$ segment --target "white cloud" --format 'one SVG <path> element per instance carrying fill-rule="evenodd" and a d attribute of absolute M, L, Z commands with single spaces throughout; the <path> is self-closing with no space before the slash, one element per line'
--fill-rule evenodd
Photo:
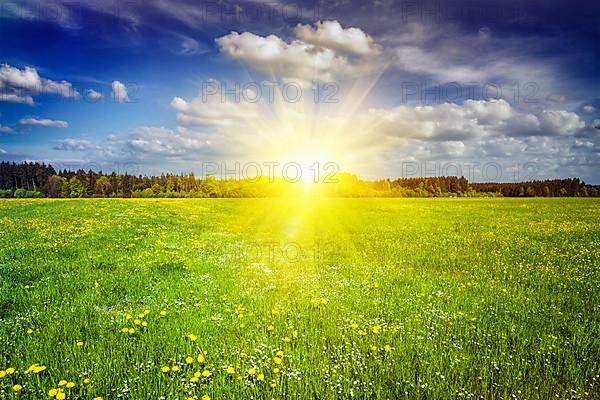
<path fill-rule="evenodd" d="M 294 31 L 298 39 L 310 44 L 320 47 L 331 49 L 335 51 L 355 53 L 364 56 L 378 55 L 381 50 L 379 46 L 375 44 L 372 38 L 359 28 L 352 27 L 344 29 L 338 21 L 330 20 L 331 21 L 317 22 L 314 28 L 309 25 L 303 25 L 299 24 Z"/>
<path fill-rule="evenodd" d="M 416 138 L 422 140 L 428 140 L 455 141 L 476 138 L 492 134 L 500 128 L 508 118 L 512 116 L 514 112 L 505 100 L 467 100 L 463 105 L 448 103 L 430 106 L 419 106 L 415 107 L 403 105 L 392 109 L 370 109 L 363 123 L 372 126 L 376 126 L 379 133 L 384 135 L 405 138 Z"/>
<path fill-rule="evenodd" d="M 203 151 L 209 145 L 206 140 L 190 134 L 185 130 L 173 130 L 162 127 L 141 127 L 132 130 L 132 133 L 126 141 L 126 144 L 129 150 L 141 158 L 160 156 L 175 158 L 184 158 L 189 154 L 198 156 L 198 152 Z"/>
<path fill-rule="evenodd" d="M 65 121 L 59 120 L 41 119 L 33 117 L 28 117 L 20 119 L 19 124 L 23 125 L 34 126 L 50 127 L 61 128 L 68 128 L 69 124 Z"/>
<path fill-rule="evenodd" d="M 86 96 L 85 94 L 86 99 L 92 102 L 96 102 L 100 100 L 104 97 L 103 94 L 92 89 L 88 89 L 86 92 Z"/>
<path fill-rule="evenodd" d="M 509 103 L 504 100 L 467 100 L 462 105 L 451 103 L 445 103 L 436 105 L 411 107 L 403 105 L 392 109 L 371 109 L 362 123 L 368 126 L 377 126 L 378 132 L 382 135 L 403 138 L 411 138 L 428 141 L 451 141 L 464 140 L 503 136 L 512 137 L 545 136 L 565 136 L 574 135 L 586 127 L 585 122 L 575 113 L 563 110 L 544 110 L 536 115 L 529 113 L 522 113 L 512 108 Z"/>
<path fill-rule="evenodd" d="M 113 81 L 111 86 L 112 88 L 112 95 L 115 102 L 122 103 L 129 102 L 129 98 L 127 90 L 127 88 L 124 84 L 119 81 Z"/>
<path fill-rule="evenodd" d="M 566 96 L 558 94 L 551 94 L 547 96 L 547 99 L 552 102 L 559 103 L 563 103 L 567 100 Z"/>
<path fill-rule="evenodd" d="M 181 43 L 181 48 L 179 54 L 183 55 L 188 56 L 198 55 L 206 53 L 209 51 L 205 46 L 200 44 L 197 40 L 189 37 L 183 37 Z"/>
<path fill-rule="evenodd" d="M 200 126 L 231 126 L 235 124 L 241 129 L 243 129 L 243 124 L 258 119 L 261 115 L 258 104 L 241 100 L 238 102 L 234 99 L 228 97 L 222 98 L 220 94 L 212 95 L 205 94 L 204 99 L 202 94 L 189 102 L 179 97 L 172 98 L 171 106 L 178 112 L 177 117 L 178 124 L 185 127 Z"/>
<path fill-rule="evenodd" d="M 570 135 L 585 127 L 585 122 L 581 120 L 576 113 L 562 110 L 543 110 L 543 111 L 540 117 L 540 124 L 541 136 Z"/>
<path fill-rule="evenodd" d="M 357 28 L 352 28 L 345 30 L 340 26 L 341 37 L 334 38 L 330 32 L 331 28 L 324 29 L 322 25 L 318 25 L 315 31 L 307 26 L 296 28 L 296 33 L 312 41 L 310 42 L 298 39 L 287 42 L 275 35 L 271 35 L 264 37 L 248 32 L 239 33 L 234 32 L 216 39 L 221 52 L 255 69 L 266 73 L 273 74 L 288 80 L 299 79 L 306 81 L 318 80 L 323 81 L 332 81 L 337 75 L 356 76 L 372 72 L 378 64 L 373 56 L 378 53 L 377 48 L 369 37 Z M 361 55 L 360 60 L 352 61 L 345 55 L 337 53 L 342 49 Z M 348 43 L 348 37 L 361 37 L 361 43 Z M 317 37 L 323 37 L 328 38 L 317 45 Z M 333 27 L 340 24 L 335 20 Z"/>
<path fill-rule="evenodd" d="M 99 149 L 99 146 L 87 140 L 78 139 L 70 138 L 65 138 L 67 139 L 58 140 L 53 148 L 56 150 L 67 151 L 76 151 L 95 150 Z"/>
<path fill-rule="evenodd" d="M 0 133 L 9 133 L 13 131 L 14 130 L 10 127 L 0 125 Z"/>
<path fill-rule="evenodd" d="M 588 113 L 592 113 L 596 110 L 594 106 L 590 105 L 587 105 L 583 107 L 583 110 Z"/>
<path fill-rule="evenodd" d="M 70 98 L 79 99 L 80 95 L 70 82 L 64 80 L 59 82 L 44 78 L 40 76 L 35 68 L 26 66 L 22 69 L 17 68 L 6 64 L 0 64 L 0 101 L 33 105 L 34 102 L 32 96 L 42 94 L 50 96 L 55 95 L 65 98 Z"/>
<path fill-rule="evenodd" d="M 395 64 L 399 69 L 416 74 L 425 74 L 433 76 L 438 79 L 445 82 L 455 81 L 460 82 L 466 82 L 481 81 L 488 76 L 482 69 L 475 68 L 465 65 L 452 65 L 445 59 L 442 54 L 432 51 L 427 52 L 416 46 L 400 46 L 395 49 Z"/>
<path fill-rule="evenodd" d="M 0 102 L 6 102 L 22 104 L 33 105 L 34 103 L 33 97 L 29 95 L 25 95 L 20 91 L 16 93 L 0 93 Z"/>
<path fill-rule="evenodd" d="M 319 48 L 300 41 L 295 41 L 287 43 L 275 35 L 264 37 L 247 32 L 241 33 L 233 32 L 228 35 L 218 38 L 217 42 L 222 52 L 239 61 L 263 72 L 276 74 L 288 79 L 297 78 L 310 80 L 314 79 L 326 81 L 333 80 L 336 73 L 340 72 L 348 67 L 348 62 L 346 58 L 339 56 L 331 49 Z"/>
<path fill-rule="evenodd" d="M 420 49 L 415 47 L 405 47 L 396 49 L 397 65 L 404 70 L 415 73 L 420 73 L 424 72 L 438 78 L 442 81 L 456 81 L 461 82 L 480 81 L 487 77 L 482 70 L 465 65 L 457 65 L 453 66 L 443 62 L 434 54 L 424 52 Z"/>

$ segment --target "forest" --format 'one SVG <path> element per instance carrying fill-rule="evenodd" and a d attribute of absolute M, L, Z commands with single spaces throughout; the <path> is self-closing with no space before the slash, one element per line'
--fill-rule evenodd
<path fill-rule="evenodd" d="M 133 175 L 112 173 L 106 174 L 100 171 L 68 170 L 57 171 L 50 165 L 34 162 L 24 163 L 0 162 L 0 198 L 73 198 L 96 197 L 141 198 L 195 198 L 275 197 L 305 191 L 305 186 L 288 182 L 280 178 L 234 179 L 220 180 L 213 177 L 196 177 L 193 173 L 177 175 L 165 174 L 158 176 Z M 355 175 L 347 173 L 337 173 L 335 182 L 318 184 L 311 190 L 317 190 L 325 195 L 340 197 L 528 197 L 596 197 L 600 195 L 600 186 L 587 184 L 577 178 L 507 183 L 484 183 L 468 182 L 467 178 L 452 176 L 371 180 L 361 180 Z"/>

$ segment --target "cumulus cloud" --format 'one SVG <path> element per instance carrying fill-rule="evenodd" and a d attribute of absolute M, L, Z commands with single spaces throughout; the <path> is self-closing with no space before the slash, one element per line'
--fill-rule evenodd
<path fill-rule="evenodd" d="M 596 108 L 594 106 L 590 105 L 587 105 L 583 107 L 583 110 L 587 113 L 591 113 L 595 112 Z"/>
<path fill-rule="evenodd" d="M 462 105 L 453 103 L 445 103 L 436 105 L 411 107 L 403 105 L 392 109 L 373 109 L 368 112 L 366 123 L 371 125 L 376 124 L 380 132 L 389 135 L 405 138 L 414 138 L 431 141 L 464 140 L 494 136 L 520 137 L 537 136 L 565 136 L 574 135 L 586 127 L 585 122 L 575 113 L 563 110 L 542 110 L 539 114 L 523 113 L 515 109 L 505 100 L 467 100 Z"/>
<path fill-rule="evenodd" d="M 358 28 L 343 29 L 336 20 L 326 24 L 320 24 L 314 29 L 308 26 L 300 26 L 296 28 L 297 39 L 287 42 L 275 35 L 271 35 L 264 37 L 248 32 L 239 33 L 234 32 L 216 39 L 221 52 L 251 67 L 260 71 L 277 75 L 286 79 L 298 78 L 307 81 L 316 80 L 331 81 L 338 75 L 355 76 L 371 72 L 377 65 L 373 57 L 378 53 L 378 47 L 372 43 L 372 39 Z M 360 55 L 360 60 L 356 61 L 351 60 L 344 52 Z M 358 39 L 357 43 L 352 43 L 350 39 Z"/>
<path fill-rule="evenodd" d="M 130 100 L 128 94 L 127 88 L 124 84 L 119 81 L 113 81 L 111 85 L 112 89 L 112 95 L 115 102 L 122 103 L 129 102 Z"/>
<path fill-rule="evenodd" d="M 61 128 L 68 128 L 69 124 L 65 121 L 59 120 L 44 119 L 40 119 L 35 117 L 28 117 L 20 119 L 19 124 L 23 125 L 34 126 L 50 127 Z"/>
<path fill-rule="evenodd" d="M 103 94 L 92 89 L 88 89 L 85 95 L 86 99 L 92 102 L 96 102 L 100 100 L 104 97 Z"/>
<path fill-rule="evenodd" d="M 21 90 L 16 93 L 0 93 L 0 102 L 6 102 L 22 104 L 33 105 L 34 101 L 32 96 L 24 94 Z"/>
<path fill-rule="evenodd" d="M 71 138 L 62 139 L 57 141 L 53 148 L 56 150 L 67 151 L 76 151 L 97 150 L 101 148 L 92 142 L 87 140 L 77 139 Z"/>
<path fill-rule="evenodd" d="M 0 101 L 34 105 L 33 95 L 45 94 L 44 95 L 78 99 L 80 95 L 70 82 L 64 80 L 59 82 L 44 78 L 39 75 L 36 69 L 28 66 L 21 69 L 5 64 L 0 64 Z"/>
<path fill-rule="evenodd" d="M 126 141 L 126 145 L 131 152 L 141 158 L 163 157 L 172 158 L 185 158 L 190 154 L 198 156 L 198 153 L 206 149 L 209 144 L 205 139 L 189 134 L 186 130 L 182 129 L 174 130 L 162 127 L 142 127 L 133 129 L 130 135 Z"/>
<path fill-rule="evenodd" d="M 242 124 L 251 122 L 257 119 L 261 116 L 259 105 L 255 103 L 222 97 L 221 93 L 214 95 L 210 95 L 206 94 L 197 97 L 188 102 L 180 97 L 176 97 L 171 101 L 171 105 L 177 112 L 177 118 L 178 124 L 185 127 L 202 126 L 208 127 L 213 126 L 232 126 L 235 124 L 242 128 Z M 216 90 L 220 90 L 220 85 L 216 82 L 212 82 Z"/>
<path fill-rule="evenodd" d="M 2 126 L 0 123 L 0 133 L 9 133 L 13 131 L 13 129 L 12 128 L 7 126 Z"/>
<path fill-rule="evenodd" d="M 299 24 L 294 31 L 298 39 L 310 44 L 317 46 L 331 49 L 336 51 L 353 53 L 365 56 L 375 55 L 379 54 L 381 50 L 379 46 L 375 44 L 372 38 L 359 28 L 352 27 L 344 29 L 338 21 L 332 20 L 323 22 L 319 21 L 314 27 Z"/>
<path fill-rule="evenodd" d="M 541 136 L 570 135 L 585 127 L 585 124 L 576 113 L 563 110 L 543 110 L 543 111 L 540 117 L 540 124 Z"/>
<path fill-rule="evenodd" d="M 391 109 L 370 109 L 363 124 L 377 126 L 377 131 L 381 134 L 403 138 L 416 138 L 422 140 L 452 141 L 470 139 L 491 135 L 504 125 L 506 120 L 515 113 L 505 100 L 466 100 L 463 105 L 448 103 L 429 106 L 419 106 L 415 107 L 404 105 Z"/>

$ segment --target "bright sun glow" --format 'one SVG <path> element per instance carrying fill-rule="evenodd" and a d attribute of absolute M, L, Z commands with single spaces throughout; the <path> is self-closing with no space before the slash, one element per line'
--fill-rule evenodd
<path fill-rule="evenodd" d="M 378 122 L 373 120 L 356 118 L 365 99 L 380 75 L 376 74 L 339 87 L 336 102 L 316 102 L 309 89 L 304 88 L 305 94 L 299 102 L 286 101 L 277 90 L 272 102 L 265 101 L 254 104 L 238 104 L 235 108 L 243 110 L 244 128 L 227 137 L 227 147 L 223 149 L 224 158 L 259 163 L 278 163 L 279 169 L 274 173 L 275 177 L 294 178 L 299 174 L 296 186 L 304 192 L 314 194 L 320 192 L 314 188 L 315 183 L 321 184 L 328 178 L 334 177 L 337 172 L 351 171 L 358 174 L 368 173 L 378 155 L 387 144 L 372 139 L 372 131 L 377 128 Z"/>

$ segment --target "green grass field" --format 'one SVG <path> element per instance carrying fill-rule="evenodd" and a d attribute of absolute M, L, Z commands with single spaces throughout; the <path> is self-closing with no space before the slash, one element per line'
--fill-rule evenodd
<path fill-rule="evenodd" d="M 88 200 L 0 201 L 0 398 L 135 399 L 380 399 L 600 399 L 600 200 L 586 199 L 288 199 Z"/>

